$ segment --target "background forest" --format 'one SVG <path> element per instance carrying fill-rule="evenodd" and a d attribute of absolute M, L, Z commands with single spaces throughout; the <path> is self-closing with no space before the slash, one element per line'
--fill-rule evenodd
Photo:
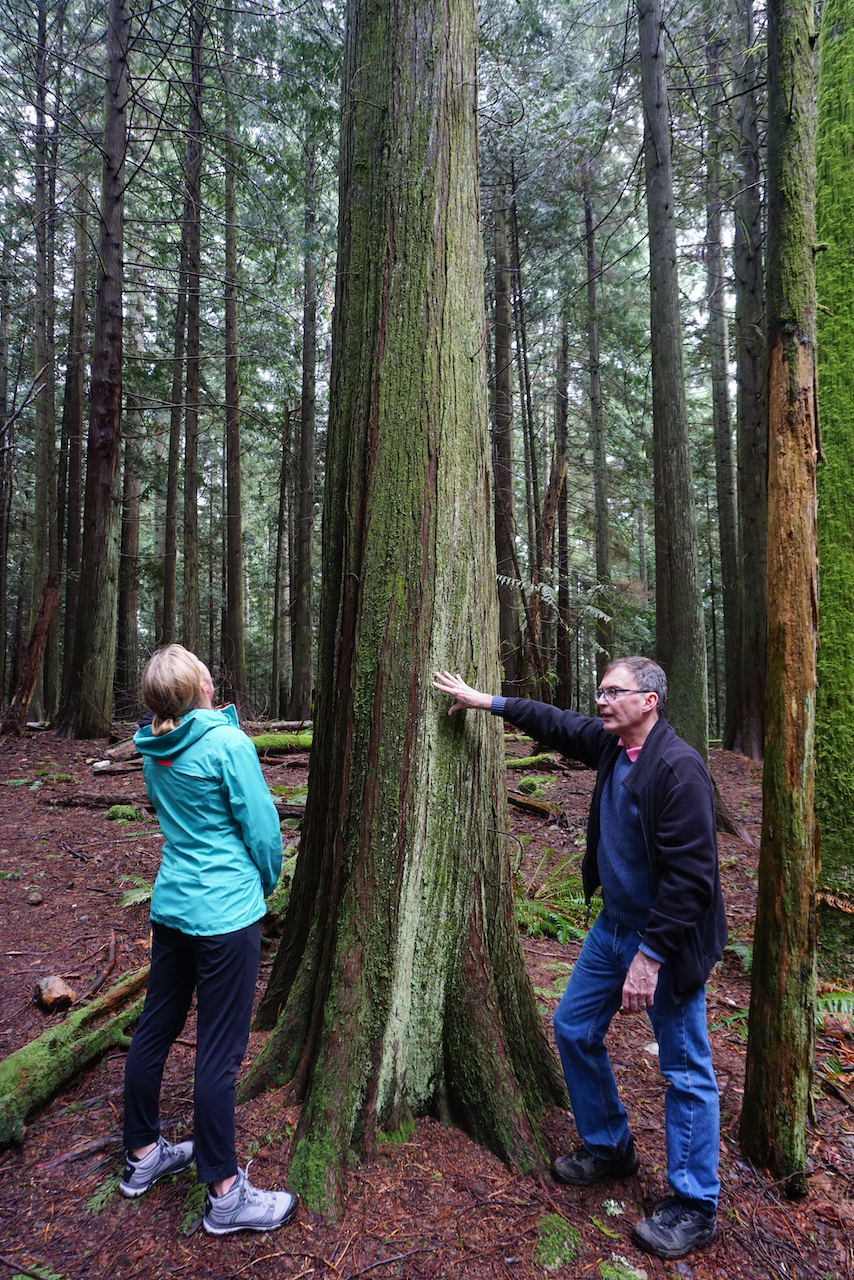
<path fill-rule="evenodd" d="M 0 347 L 0 597 L 3 607 L 0 688 L 11 699 L 48 576 L 57 575 L 61 591 L 29 717 L 57 722 L 79 735 L 103 730 L 110 714 L 134 715 L 140 666 L 156 644 L 174 637 L 199 650 L 228 696 L 273 719 L 310 716 L 335 268 L 337 143 L 343 4 L 138 5 L 42 0 L 37 6 L 5 5 L 2 17 Z M 486 3 L 480 9 L 480 150 L 504 685 L 588 710 L 602 654 L 656 650 L 655 538 L 648 239 L 636 13 L 623 3 Z M 748 10 L 677 3 L 665 14 L 674 195 L 690 450 L 706 636 L 710 734 L 758 758 L 761 745 L 761 653 L 740 690 L 739 655 L 763 634 L 764 449 L 756 440 L 762 408 L 762 254 L 763 29 Z M 113 374 L 103 382 L 95 366 L 110 325 L 99 313 L 99 273 L 120 281 L 113 317 Z M 106 32 L 124 30 L 126 92 L 112 97 Z M 119 119 L 113 175 L 124 227 L 106 234 L 111 114 Z M 121 399 L 120 436 L 105 444 L 96 385 Z M 102 655 L 115 704 L 89 694 L 93 649 Z M 93 643 L 99 602 L 115 593 L 117 604 Z M 74 657 L 80 608 L 87 663 Z"/>

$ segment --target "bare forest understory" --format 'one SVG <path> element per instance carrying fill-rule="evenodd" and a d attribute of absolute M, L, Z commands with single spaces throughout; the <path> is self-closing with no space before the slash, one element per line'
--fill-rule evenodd
<path fill-rule="evenodd" d="M 139 1201 L 123 1201 L 118 1193 L 124 1052 L 112 1049 L 29 1120 L 24 1145 L 0 1151 L 0 1273 L 78 1280 L 91 1275 L 156 1278 L 356 1277 L 543 1277 L 550 1257 L 549 1229 L 570 1223 L 578 1233 L 577 1254 L 550 1274 L 618 1280 L 628 1276 L 713 1278 L 854 1277 L 854 1074 L 854 1038 L 846 1018 L 826 1019 L 817 1036 L 815 1123 L 809 1135 L 810 1195 L 802 1202 L 783 1202 L 766 1176 L 743 1161 L 738 1146 L 749 985 L 738 947 L 751 941 L 758 852 L 733 837 L 721 836 L 721 857 L 732 944 L 709 984 L 709 1022 L 722 1103 L 720 1236 L 709 1249 L 677 1263 L 664 1264 L 639 1252 L 629 1239 L 633 1222 L 666 1192 L 662 1082 L 646 1018 L 617 1017 L 608 1042 L 642 1159 L 638 1177 L 585 1189 L 543 1185 L 517 1175 L 458 1131 L 425 1117 L 405 1141 L 382 1143 L 371 1163 L 353 1164 L 344 1216 L 331 1225 L 301 1210 L 293 1226 L 275 1234 L 208 1238 L 200 1227 L 203 1192 L 188 1174 L 161 1183 Z M 3 925 L 0 1057 L 12 1052 L 63 1019 L 45 1014 L 32 1002 L 35 982 L 58 973 L 81 994 L 105 971 L 114 932 L 117 958 L 102 990 L 148 960 L 148 906 L 119 907 L 125 875 L 154 880 L 161 841 L 150 811 L 124 826 L 105 819 L 104 797 L 145 805 L 141 772 L 97 775 L 86 762 L 107 744 L 65 742 L 42 732 L 0 744 L 0 903 Z M 512 810 L 515 835 L 523 838 L 522 880 L 541 882 L 545 867 L 574 852 L 580 864 L 592 773 L 560 765 L 551 775 L 545 796 L 563 808 L 559 821 Z M 280 1090 L 238 1107 L 238 1152 L 257 1185 L 270 1189 L 287 1182 L 290 1143 L 299 1108 Z M 166 1135 L 175 1140 L 192 1130 L 193 1014 L 166 1064 L 161 1111 Z M 711 766 L 729 807 L 759 840 L 760 770 L 744 758 L 716 751 Z M 526 938 L 525 951 L 544 1017 L 549 1021 L 580 944 Z M 553 1156 L 578 1141 L 570 1114 L 555 1111 L 545 1121 L 547 1140 Z M 268 783 L 289 788 L 305 781 L 306 758 L 264 763 Z M 259 999 L 271 967 L 274 943 L 262 954 Z M 243 1072 L 265 1036 L 253 1033 Z M 530 748 L 512 741 L 507 750 L 523 754 Z"/>

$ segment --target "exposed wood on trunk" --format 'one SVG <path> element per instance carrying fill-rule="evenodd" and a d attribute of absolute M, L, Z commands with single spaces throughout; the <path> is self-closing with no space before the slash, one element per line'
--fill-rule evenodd
<path fill-rule="evenodd" d="M 772 0 L 768 10 L 768 319 L 770 350 L 769 393 L 766 736 L 763 776 L 763 815 L 745 1087 L 740 1134 L 745 1154 L 769 1168 L 790 1196 L 806 1194 L 807 1135 L 815 1030 L 815 950 L 817 847 L 814 817 L 816 658 L 818 595 L 816 541 L 817 410 L 815 392 L 815 216 L 813 13 L 812 0 Z"/>
<path fill-rule="evenodd" d="M 57 576 L 49 576 L 43 587 L 41 603 L 34 623 L 24 664 L 9 707 L 3 718 L 0 734 L 13 733 L 20 737 L 25 731 L 29 705 L 41 670 L 47 640 L 48 630 L 57 610 L 59 599 L 59 581 Z"/>

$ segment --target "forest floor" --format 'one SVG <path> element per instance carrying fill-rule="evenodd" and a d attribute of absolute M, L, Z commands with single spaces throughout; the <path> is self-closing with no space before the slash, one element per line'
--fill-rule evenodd
<path fill-rule="evenodd" d="M 345 1213 L 335 1224 L 313 1218 L 303 1207 L 291 1228 L 272 1234 L 209 1238 L 199 1227 L 203 1193 L 190 1172 L 165 1181 L 140 1200 L 124 1201 L 118 1193 L 124 1052 L 110 1051 L 29 1120 L 23 1146 L 0 1151 L 0 1275 L 76 1280 L 90 1275 L 153 1280 L 169 1276 L 226 1280 L 265 1278 L 447 1277 L 531 1279 L 547 1275 L 538 1251 L 549 1214 L 575 1227 L 581 1240 L 577 1256 L 551 1274 L 619 1280 L 632 1276 L 733 1280 L 778 1277 L 832 1278 L 854 1276 L 854 1113 L 823 1084 L 824 1072 L 854 1071 L 854 1040 L 843 1018 L 818 1031 L 815 1123 L 809 1132 L 809 1196 L 800 1202 L 784 1201 L 766 1174 L 743 1160 L 738 1147 L 749 986 L 738 947 L 750 944 L 756 894 L 758 850 L 733 837 L 721 836 L 720 851 L 732 945 L 708 984 L 709 1024 L 722 1108 L 720 1229 L 709 1248 L 667 1265 L 641 1252 L 630 1241 L 631 1226 L 666 1191 L 662 1084 L 649 1022 L 640 1016 L 617 1016 L 608 1044 L 642 1161 L 636 1178 L 580 1189 L 541 1184 L 513 1172 L 459 1131 L 424 1117 L 408 1142 L 381 1144 L 374 1159 L 350 1170 Z M 96 795 L 145 804 L 141 773 L 93 775 L 89 760 L 108 744 L 64 742 L 44 732 L 0 743 L 0 915 L 3 929 L 0 1058 L 62 1020 L 44 1013 L 32 1002 L 35 981 L 57 973 L 82 992 L 104 969 L 111 930 L 118 941 L 118 960 L 104 988 L 148 960 L 147 906 L 119 907 L 126 875 L 154 880 L 161 844 L 153 816 L 120 827 L 91 803 Z M 547 796 L 560 802 L 565 819 L 550 823 L 512 811 L 527 882 L 570 853 L 580 861 L 593 774 L 563 766 L 551 775 Z M 297 1110 L 279 1090 L 237 1107 L 240 1162 L 253 1157 L 252 1180 L 265 1189 L 285 1185 Z M 174 1140 L 192 1127 L 193 1013 L 167 1064 L 161 1101 L 165 1133 Z M 761 770 L 742 757 L 714 750 L 711 766 L 727 804 L 759 841 Z M 526 937 L 523 948 L 547 1025 L 579 947 Z M 570 1114 L 554 1111 L 544 1126 L 552 1156 L 578 1142 Z M 264 764 L 270 785 L 294 786 L 306 780 L 306 759 Z M 273 962 L 269 949 L 262 954 L 259 997 Z M 243 1069 L 264 1041 L 263 1033 L 254 1033 Z"/>

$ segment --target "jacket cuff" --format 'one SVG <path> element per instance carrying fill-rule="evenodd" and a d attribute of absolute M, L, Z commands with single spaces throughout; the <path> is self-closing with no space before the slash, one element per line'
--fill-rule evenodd
<path fill-rule="evenodd" d="M 493 696 L 490 708 L 491 715 L 503 715 L 507 699 L 501 696 Z"/>
<path fill-rule="evenodd" d="M 641 941 L 638 949 L 645 955 L 661 964 L 666 963 L 665 957 L 655 951 L 645 942 Z"/>

